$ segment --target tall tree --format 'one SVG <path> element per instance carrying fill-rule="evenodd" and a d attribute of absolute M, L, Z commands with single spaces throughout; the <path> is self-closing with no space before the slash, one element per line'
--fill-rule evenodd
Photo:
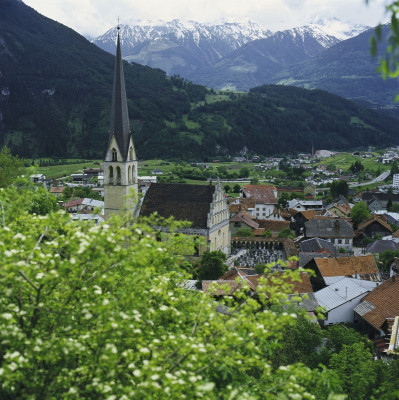
<path fill-rule="evenodd" d="M 113 216 L 102 226 L 72 223 L 67 213 L 57 212 L 42 216 L 29 214 L 29 193 L 23 188 L 12 186 L 0 192 L 0 200 L 5 207 L 0 223 L 8 229 L 0 229 L 0 279 L 4 290 L 0 290 L 0 322 L 1 340 L 0 353 L 1 399 L 114 399 L 168 399 L 172 398 L 241 399 L 309 398 L 328 399 L 330 393 L 340 392 L 339 382 L 334 381 L 332 373 L 323 369 L 311 369 L 300 364 L 290 364 L 276 370 L 270 367 L 272 354 L 280 351 L 279 346 L 284 335 L 295 322 L 295 315 L 285 313 L 277 314 L 269 309 L 270 302 L 279 303 L 282 293 L 266 292 L 266 285 L 260 285 L 256 301 L 247 297 L 245 289 L 236 291 L 236 296 L 220 301 L 224 307 L 218 307 L 213 298 L 201 292 L 185 289 L 188 275 L 182 265 L 187 262 L 183 256 L 193 245 L 189 237 L 169 233 L 168 240 L 157 241 L 151 228 L 144 224 L 137 224 L 128 216 Z M 299 271 L 285 273 L 293 279 L 299 279 Z M 170 222 L 170 232 L 177 231 L 179 224 Z"/>
<path fill-rule="evenodd" d="M 24 168 L 24 164 L 23 160 L 18 157 L 11 154 L 9 148 L 5 145 L 0 151 L 0 187 L 4 187 L 14 182 L 17 177 L 23 174 Z"/>
<path fill-rule="evenodd" d="M 356 226 L 363 221 L 370 217 L 370 212 L 367 207 L 366 203 L 361 201 L 361 202 L 356 203 L 353 207 L 350 213 L 350 216 L 352 220 L 355 224 Z"/>

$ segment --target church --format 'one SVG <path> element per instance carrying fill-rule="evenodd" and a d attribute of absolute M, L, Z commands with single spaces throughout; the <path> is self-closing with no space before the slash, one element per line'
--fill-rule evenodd
<path fill-rule="evenodd" d="M 141 205 L 138 200 L 138 164 L 132 135 L 130 128 L 122 60 L 120 38 L 118 26 L 117 44 L 110 124 L 109 138 L 103 166 L 104 172 L 104 195 L 105 219 L 109 218 L 112 214 L 127 211 L 135 215 L 148 216 L 156 212 L 161 217 L 166 218 L 173 217 L 177 220 L 191 221 L 191 226 L 182 230 L 182 233 L 201 237 L 203 244 L 198 249 L 198 255 L 202 255 L 207 250 L 221 250 L 227 255 L 230 251 L 229 210 L 223 189 L 219 181 L 214 185 L 201 185 L 152 183 L 146 193 Z"/>

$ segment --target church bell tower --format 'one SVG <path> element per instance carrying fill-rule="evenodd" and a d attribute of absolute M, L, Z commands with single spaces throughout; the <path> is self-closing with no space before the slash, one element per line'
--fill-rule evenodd
<path fill-rule="evenodd" d="M 104 173 L 104 188 L 105 220 L 114 213 L 122 212 L 123 210 L 128 209 L 133 213 L 137 203 L 137 159 L 130 127 L 127 103 L 122 59 L 120 41 L 119 27 L 118 25 L 117 46 L 112 101 L 110 128 L 107 149 L 103 165 Z"/>

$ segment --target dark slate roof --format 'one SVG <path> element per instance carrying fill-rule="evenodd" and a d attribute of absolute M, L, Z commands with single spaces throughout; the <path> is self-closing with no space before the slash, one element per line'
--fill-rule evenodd
<path fill-rule="evenodd" d="M 152 183 L 146 193 L 140 211 L 140 216 L 149 216 L 155 212 L 160 216 L 166 218 L 173 217 L 177 220 L 183 220 L 192 222 L 192 228 L 207 228 L 207 221 L 210 208 L 215 190 L 215 186 L 207 185 L 172 184 L 160 183 Z"/>
<path fill-rule="evenodd" d="M 128 111 L 125 86 L 124 76 L 119 33 L 118 31 L 117 42 L 117 48 L 115 64 L 115 69 L 113 91 L 112 99 L 111 116 L 109 138 L 108 149 L 110 144 L 113 135 L 114 135 L 124 162 L 127 158 L 129 149 L 129 141 L 131 136 Z"/>
<path fill-rule="evenodd" d="M 305 222 L 306 237 L 309 238 L 313 237 L 326 238 L 353 238 L 354 232 L 351 224 L 347 221 L 343 219 L 313 219 Z"/>
<path fill-rule="evenodd" d="M 369 253 L 380 253 L 386 250 L 397 250 L 398 248 L 398 244 L 392 240 L 376 240 L 373 242 L 368 244 L 366 248 L 366 252 Z"/>
<path fill-rule="evenodd" d="M 300 248 L 301 252 L 317 252 L 323 249 L 324 249 L 331 252 L 331 253 L 335 253 L 336 249 L 334 245 L 330 242 L 326 240 L 318 238 L 313 238 L 301 242 L 300 244 Z"/>

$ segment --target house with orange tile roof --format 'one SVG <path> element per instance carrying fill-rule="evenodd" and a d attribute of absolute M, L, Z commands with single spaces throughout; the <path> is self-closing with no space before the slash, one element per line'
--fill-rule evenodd
<path fill-rule="evenodd" d="M 344 257 L 314 258 L 306 267 L 315 271 L 315 276 L 311 278 L 312 284 L 315 291 L 319 290 L 338 281 L 343 278 L 347 277 L 366 280 L 376 282 L 381 282 L 381 277 L 373 256 L 371 254 L 367 255 Z"/>
<path fill-rule="evenodd" d="M 382 336 L 389 335 L 394 321 L 397 316 L 399 316 L 399 276 L 393 276 L 385 281 L 364 297 L 359 305 L 354 308 L 355 316 L 355 321 L 361 328 L 364 333 L 367 333 L 371 336 Z"/>

